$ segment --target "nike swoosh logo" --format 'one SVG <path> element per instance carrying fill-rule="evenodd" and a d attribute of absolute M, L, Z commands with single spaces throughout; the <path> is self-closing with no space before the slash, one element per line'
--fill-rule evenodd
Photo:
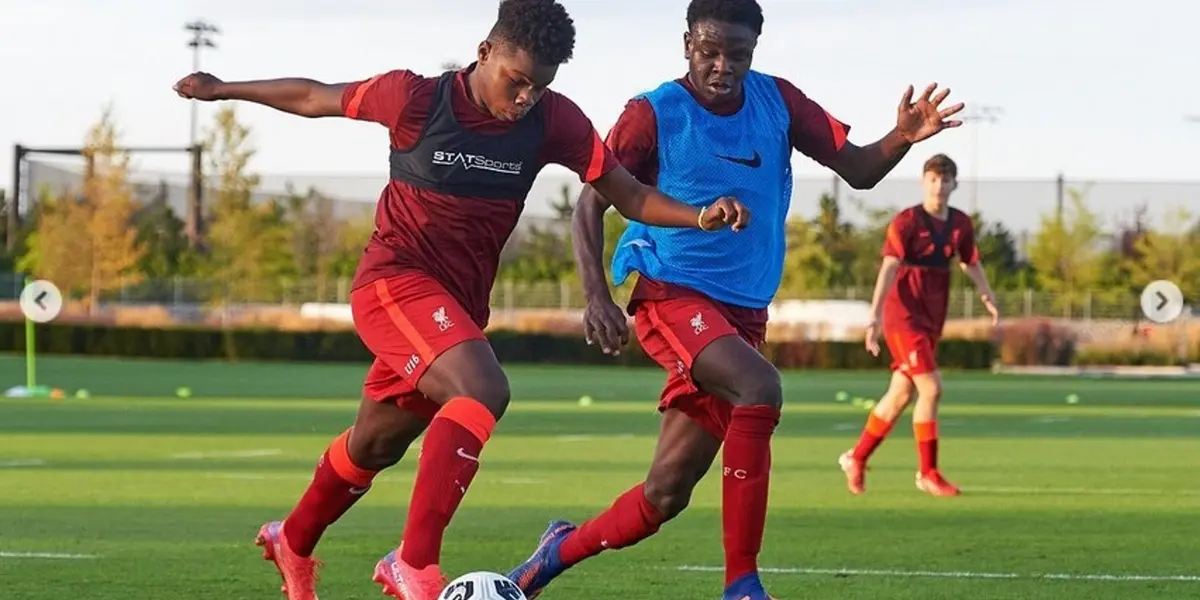
<path fill-rule="evenodd" d="M 744 158 L 721 155 L 715 155 L 719 158 L 736 164 L 740 164 L 752 168 L 757 168 L 761 166 L 762 162 L 760 154 L 756 150 L 752 158 Z"/>
<path fill-rule="evenodd" d="M 459 457 L 478 463 L 479 461 L 478 457 L 470 455 L 466 452 L 464 448 L 459 447 L 456 452 Z"/>
<path fill-rule="evenodd" d="M 351 488 L 347 491 L 353 495 L 360 495 L 364 494 L 368 491 L 369 487 L 364 487 L 360 488 Z"/>

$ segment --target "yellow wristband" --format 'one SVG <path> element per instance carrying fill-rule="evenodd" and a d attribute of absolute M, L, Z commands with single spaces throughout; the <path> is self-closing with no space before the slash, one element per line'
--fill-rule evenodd
<path fill-rule="evenodd" d="M 706 211 L 708 207 L 706 206 L 701 208 L 698 216 L 697 223 L 699 228 L 706 231 L 708 230 L 703 223 L 703 219 Z"/>

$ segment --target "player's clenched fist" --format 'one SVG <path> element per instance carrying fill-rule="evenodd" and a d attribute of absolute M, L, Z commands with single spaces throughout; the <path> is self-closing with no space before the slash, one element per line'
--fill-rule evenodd
<path fill-rule="evenodd" d="M 750 210 L 733 197 L 721 197 L 712 204 L 702 209 L 700 217 L 700 228 L 709 231 L 722 229 L 727 226 L 731 227 L 735 231 L 739 231 L 748 224 L 750 217 Z"/>
<path fill-rule="evenodd" d="M 223 81 L 209 73 L 197 72 L 184 77 L 175 84 L 174 89 L 180 97 L 205 101 L 218 100 L 217 91 Z"/>

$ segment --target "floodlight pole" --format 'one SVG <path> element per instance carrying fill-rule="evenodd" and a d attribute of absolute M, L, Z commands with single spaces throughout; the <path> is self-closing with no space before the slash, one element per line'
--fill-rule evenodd
<path fill-rule="evenodd" d="M 202 19 L 198 19 L 185 24 L 184 29 L 191 32 L 192 36 L 187 45 L 192 51 L 193 57 L 192 72 L 200 72 L 201 64 L 200 60 L 202 48 L 217 48 L 212 36 L 220 33 L 219 29 L 214 25 Z M 189 145 L 196 146 L 198 131 L 198 104 L 194 99 L 191 103 L 191 113 Z"/>
<path fill-rule="evenodd" d="M 965 123 L 972 123 L 970 130 L 970 136 L 972 148 L 971 161 L 972 184 L 971 205 L 971 212 L 975 214 L 978 210 L 979 194 L 979 128 L 973 124 L 989 123 L 994 124 L 999 121 L 999 115 L 1003 113 L 1003 108 L 998 106 L 985 104 L 977 106 L 972 106 L 962 118 Z"/>

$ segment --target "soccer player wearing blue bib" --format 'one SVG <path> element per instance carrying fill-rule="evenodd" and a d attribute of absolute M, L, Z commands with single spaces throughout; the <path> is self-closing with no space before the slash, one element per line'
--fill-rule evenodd
<path fill-rule="evenodd" d="M 532 557 L 508 574 L 531 599 L 567 568 L 603 551 L 631 546 L 650 536 L 687 506 L 693 490 L 722 450 L 725 600 L 769 600 L 757 570 L 766 517 L 771 456 L 770 440 L 779 420 L 783 396 L 778 371 L 758 351 L 765 338 L 767 311 L 781 281 L 792 183 L 791 154 L 795 149 L 835 171 L 855 188 L 871 188 L 893 169 L 914 143 L 962 123 L 947 119 L 964 108 L 960 105 L 939 109 L 949 91 L 930 86 L 914 104 L 911 86 L 902 97 L 895 129 L 875 143 L 862 148 L 847 141 L 848 128 L 787 81 L 751 70 L 751 61 L 764 21 L 756 0 L 693 0 L 688 8 L 684 50 L 689 62 L 688 74 L 631 100 L 606 141 L 619 161 L 640 180 L 697 207 L 726 193 L 738 197 L 755 216 L 743 230 L 705 233 L 629 224 L 612 260 L 613 280 L 618 286 L 636 272 L 638 276 L 629 307 L 641 347 L 668 372 L 659 407 L 663 415 L 658 446 L 646 480 L 621 495 L 606 511 L 577 527 L 565 521 L 551 522 Z M 610 203 L 588 186 L 582 194 L 574 215 L 575 253 L 588 300 L 584 323 L 589 342 L 598 342 L 606 353 L 616 353 L 629 337 L 625 313 L 614 304 L 605 281 L 603 216 Z"/>

